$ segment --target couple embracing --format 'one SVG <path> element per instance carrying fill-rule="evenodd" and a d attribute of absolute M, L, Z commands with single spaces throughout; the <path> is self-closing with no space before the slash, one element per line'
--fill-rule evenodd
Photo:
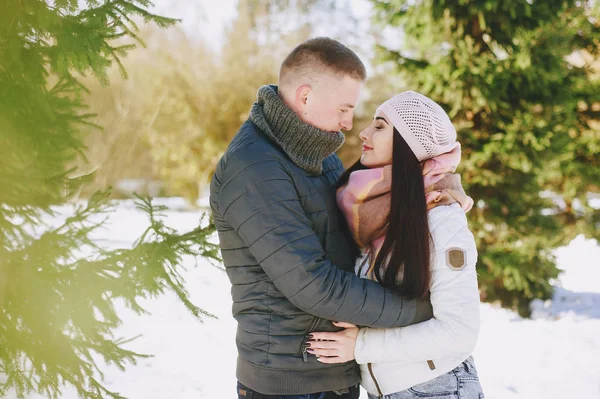
<path fill-rule="evenodd" d="M 342 399 L 359 397 L 359 383 L 368 391 L 370 398 L 484 398 L 472 356 L 479 332 L 479 298 L 476 273 L 477 249 L 465 215 L 474 202 L 464 193 L 459 175 L 454 173 L 462 155 L 455 129 L 443 108 L 425 96 L 410 90 L 393 96 L 378 107 L 371 124 L 359 134 L 364 146 L 361 158 L 345 172 L 336 152 L 345 141 L 341 130 L 351 130 L 354 112 L 366 77 L 366 68 L 354 52 L 333 39 L 315 38 L 298 45 L 282 63 L 278 86 L 262 86 L 248 116 L 219 162 L 211 183 L 210 203 L 228 276 L 232 284 L 233 314 L 237 322 L 237 397 L 251 399 Z"/>

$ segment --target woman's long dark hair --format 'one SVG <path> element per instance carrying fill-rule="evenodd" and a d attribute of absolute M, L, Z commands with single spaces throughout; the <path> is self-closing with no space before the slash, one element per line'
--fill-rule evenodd
<path fill-rule="evenodd" d="M 374 262 L 373 272 L 379 283 L 384 286 L 397 289 L 403 296 L 425 299 L 428 295 L 431 275 L 429 268 L 430 264 L 430 235 L 428 223 L 424 184 L 421 166 L 418 160 L 406 142 L 394 127 L 392 166 L 391 205 L 387 223 L 386 238 Z M 347 184 L 351 173 L 356 170 L 367 169 L 359 160 L 342 174 L 338 182 L 338 187 Z M 401 282 L 397 277 L 402 274 Z"/>

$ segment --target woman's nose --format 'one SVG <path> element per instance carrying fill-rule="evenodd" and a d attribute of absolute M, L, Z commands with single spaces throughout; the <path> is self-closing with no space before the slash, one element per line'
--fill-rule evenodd
<path fill-rule="evenodd" d="M 367 129 L 364 130 L 359 133 L 359 138 L 363 141 L 367 141 L 368 137 L 367 136 Z"/>

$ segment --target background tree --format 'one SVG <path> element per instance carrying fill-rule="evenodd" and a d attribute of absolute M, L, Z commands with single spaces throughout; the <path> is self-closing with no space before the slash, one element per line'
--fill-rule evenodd
<path fill-rule="evenodd" d="M 50 398 L 58 398 L 65 383 L 74 386 L 82 398 L 121 397 L 103 387 L 100 361 L 122 368 L 144 355 L 126 350 L 127 340 L 115 338 L 113 331 L 121 323 L 114 306 L 116 301 L 122 301 L 138 312 L 143 312 L 137 299 L 172 290 L 196 318 L 206 313 L 190 303 L 180 273 L 182 255 L 199 255 L 216 259 L 216 248 L 208 239 L 214 229 L 206 224 L 187 234 L 178 235 L 164 224 L 160 215 L 162 208 L 153 206 L 149 200 L 138 200 L 138 206 L 149 216 L 149 227 L 132 248 L 108 250 L 91 239 L 111 208 L 106 192 L 96 194 L 79 206 L 65 218 L 57 213 L 56 205 L 63 205 L 87 177 L 68 167 L 79 157 L 85 157 L 84 132 L 91 122 L 82 97 L 86 91 L 76 76 L 91 74 L 104 84 L 108 83 L 108 69 L 113 62 L 119 65 L 124 75 L 121 59 L 135 44 L 114 42 L 128 38 L 139 43 L 134 16 L 166 28 L 176 21 L 149 13 L 149 0 L 77 1 L 12 0 L 4 3 L 0 17 L 0 221 L 0 397 L 14 389 L 20 398 L 31 390 Z M 49 220 L 62 217 L 64 221 L 48 225 Z"/>
<path fill-rule="evenodd" d="M 166 196 L 184 196 L 193 204 L 202 194 L 222 153 L 237 130 L 245 120 L 260 85 L 276 82 L 277 78 L 274 58 L 249 35 L 249 21 L 239 16 L 226 34 L 224 46 L 219 54 L 215 52 L 199 39 L 190 37 L 178 27 L 171 28 L 166 35 L 154 28 L 144 29 L 140 34 L 148 43 L 148 48 L 135 50 L 124 62 L 126 69 L 132 73 L 130 78 L 102 89 L 98 83 L 90 82 L 87 100 L 96 114 L 94 122 L 107 127 L 104 132 L 91 132 L 86 142 L 92 149 L 89 155 L 92 165 L 98 176 L 92 185 L 94 190 L 103 189 L 107 184 L 118 185 L 124 179 L 141 179 L 159 181 Z M 119 71 L 112 69 L 111 74 L 116 75 Z"/>
<path fill-rule="evenodd" d="M 469 216 L 480 254 L 479 278 L 482 296 L 487 300 L 499 300 L 505 305 L 517 308 L 521 314 L 529 314 L 528 303 L 533 298 L 548 298 L 551 294 L 551 280 L 559 274 L 551 250 L 568 242 L 579 232 L 598 239 L 599 211 L 589 205 L 590 193 L 598 193 L 600 140 L 598 121 L 600 117 L 600 81 L 592 63 L 599 58 L 600 25 L 597 3 L 585 1 L 525 1 L 473 0 L 411 1 L 393 0 L 389 1 L 373 1 L 378 21 L 395 28 L 396 37 L 403 37 L 400 51 L 388 44 L 380 47 L 382 60 L 394 63 L 407 88 L 422 92 L 446 107 L 458 130 L 459 138 L 463 144 L 463 162 L 460 170 L 468 193 L 475 199 L 476 205 Z"/>
<path fill-rule="evenodd" d="M 84 99 L 95 114 L 91 121 L 106 128 L 103 132 L 91 130 L 86 138 L 88 163 L 78 162 L 80 169 L 95 171 L 95 180 L 84 187 L 81 195 L 86 196 L 109 185 L 118 186 L 126 179 L 160 182 L 163 195 L 185 196 L 192 204 L 202 195 L 218 160 L 241 125 L 246 120 L 259 86 L 277 83 L 279 66 L 283 59 L 299 42 L 318 34 L 332 34 L 329 22 L 334 15 L 336 21 L 344 21 L 337 30 L 346 41 L 354 22 L 345 6 L 349 3 L 318 0 L 271 2 L 260 0 L 240 0 L 237 5 L 237 14 L 225 32 L 222 46 L 216 52 L 200 38 L 191 35 L 178 26 L 164 32 L 152 27 L 143 28 L 138 35 L 147 42 L 147 48 L 133 50 L 122 63 L 132 76 L 126 80 L 118 80 L 119 70 L 114 67 L 107 71 L 114 81 L 107 88 L 92 79 L 83 80 L 90 91 Z"/>

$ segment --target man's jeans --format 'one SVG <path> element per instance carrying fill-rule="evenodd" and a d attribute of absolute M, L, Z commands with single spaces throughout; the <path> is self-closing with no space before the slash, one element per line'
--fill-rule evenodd
<path fill-rule="evenodd" d="M 421 398 L 436 399 L 440 398 L 449 399 L 483 399 L 484 395 L 474 363 L 473 357 L 470 357 L 453 370 L 434 379 L 424 383 L 413 386 L 413 387 L 403 391 L 384 396 L 383 399 L 417 399 Z M 379 396 L 369 394 L 369 399 L 377 399 Z"/>
<path fill-rule="evenodd" d="M 238 399 L 358 399 L 360 395 L 360 390 L 358 386 L 348 388 L 348 392 L 325 392 L 308 394 L 294 395 L 266 395 L 253 391 L 239 382 L 237 384 L 237 389 Z"/>

